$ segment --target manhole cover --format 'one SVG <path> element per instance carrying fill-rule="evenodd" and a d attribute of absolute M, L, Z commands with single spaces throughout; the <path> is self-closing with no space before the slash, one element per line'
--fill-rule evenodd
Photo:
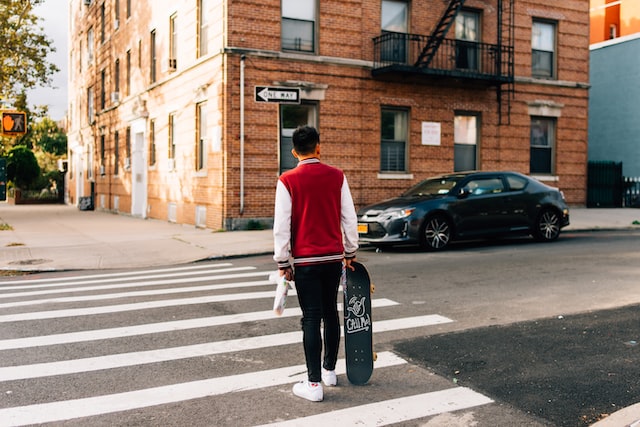
<path fill-rule="evenodd" d="M 10 262 L 9 264 L 20 265 L 34 265 L 46 263 L 52 261 L 48 259 L 28 259 L 26 260 L 22 260 Z"/>

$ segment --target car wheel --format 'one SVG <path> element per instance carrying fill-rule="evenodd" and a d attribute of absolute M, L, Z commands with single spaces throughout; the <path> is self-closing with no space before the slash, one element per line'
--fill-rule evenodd
<path fill-rule="evenodd" d="M 534 232 L 534 238 L 539 241 L 547 242 L 552 241 L 557 239 L 560 233 L 561 226 L 560 225 L 561 221 L 558 212 L 552 209 L 546 209 L 541 212 L 536 221 Z"/>
<path fill-rule="evenodd" d="M 433 251 L 442 250 L 447 247 L 450 241 L 452 233 L 452 230 L 450 222 L 447 218 L 441 215 L 436 215 L 426 219 L 422 228 L 420 245 L 425 249 Z"/>

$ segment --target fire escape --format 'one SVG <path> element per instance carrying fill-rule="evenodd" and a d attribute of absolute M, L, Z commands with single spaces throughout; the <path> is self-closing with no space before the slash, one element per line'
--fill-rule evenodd
<path fill-rule="evenodd" d="M 446 37 L 457 18 L 466 0 L 449 0 L 444 12 L 430 35 L 411 34 L 385 31 L 379 36 L 374 38 L 374 64 L 372 75 L 377 78 L 383 79 L 405 78 L 410 75 L 420 78 L 434 78 L 457 85 L 466 83 L 495 86 L 498 104 L 500 124 L 509 123 L 511 106 L 514 90 L 514 0 L 497 0 L 496 14 L 497 34 L 494 44 Z"/>

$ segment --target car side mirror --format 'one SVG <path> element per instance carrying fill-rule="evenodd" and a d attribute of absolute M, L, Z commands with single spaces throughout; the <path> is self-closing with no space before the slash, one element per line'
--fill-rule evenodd
<path fill-rule="evenodd" d="M 457 197 L 461 199 L 464 198 L 468 197 L 471 193 L 471 192 L 470 188 L 465 186 L 458 191 L 458 193 Z"/>

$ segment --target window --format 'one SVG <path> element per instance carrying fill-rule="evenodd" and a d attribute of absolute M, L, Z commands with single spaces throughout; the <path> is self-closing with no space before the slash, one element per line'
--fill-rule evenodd
<path fill-rule="evenodd" d="M 169 70 L 172 71 L 177 69 L 177 24 L 176 26 L 177 15 L 175 14 L 170 17 L 170 27 L 169 32 L 170 30 L 169 49 Z"/>
<path fill-rule="evenodd" d="M 480 40 L 479 28 L 480 30 L 480 15 L 476 12 L 463 10 L 457 14 L 455 22 L 455 29 L 456 49 L 455 53 L 456 61 L 456 68 L 463 69 L 478 70 L 479 66 L 478 43 Z"/>
<path fill-rule="evenodd" d="M 506 175 L 507 181 L 509 185 L 509 189 L 512 191 L 519 191 L 523 190 L 526 186 L 528 182 L 525 178 L 519 176 L 513 175 Z"/>
<path fill-rule="evenodd" d="M 130 164 L 131 154 L 131 128 L 127 126 L 125 136 L 125 150 L 126 158 L 125 167 L 128 168 L 127 166 Z"/>
<path fill-rule="evenodd" d="M 116 130 L 114 134 L 114 175 L 118 175 L 119 173 L 119 160 L 120 156 L 119 149 L 119 132 Z"/>
<path fill-rule="evenodd" d="M 543 117 L 531 117 L 530 154 L 530 174 L 554 174 L 554 169 L 553 154 L 555 147 L 555 119 Z"/>
<path fill-rule="evenodd" d="M 106 7 L 104 3 L 101 5 L 100 12 L 101 16 L 100 27 L 100 39 L 101 43 L 104 43 L 106 38 L 105 29 L 106 21 L 105 23 L 106 17 Z"/>
<path fill-rule="evenodd" d="M 171 113 L 168 118 L 168 159 L 175 159 L 176 150 L 175 139 L 175 129 L 176 123 L 175 118 L 175 114 Z"/>
<path fill-rule="evenodd" d="M 101 73 L 101 77 L 100 98 L 100 106 L 101 110 L 104 110 L 106 106 L 106 71 L 102 69 Z"/>
<path fill-rule="evenodd" d="M 381 31 L 387 36 L 381 49 L 381 61 L 407 63 L 407 43 L 406 34 L 408 31 L 408 5 L 405 1 L 387 0 L 383 0 L 381 7 Z"/>
<path fill-rule="evenodd" d="M 114 29 L 115 29 L 119 28 L 120 10 L 120 1 L 118 0 L 114 0 Z"/>
<path fill-rule="evenodd" d="M 297 127 L 307 125 L 317 127 L 317 108 L 316 104 L 303 104 L 298 105 L 292 104 L 280 104 L 280 136 L 279 159 L 279 171 L 282 173 L 297 166 L 297 159 L 292 155 L 291 150 L 293 148 L 292 139 L 293 133 Z"/>
<path fill-rule="evenodd" d="M 479 132 L 479 116 L 471 114 L 459 114 L 454 117 L 454 171 L 477 170 L 477 144 Z"/>
<path fill-rule="evenodd" d="M 128 96 L 130 92 L 131 86 L 131 69 L 132 65 L 131 60 L 131 50 L 127 50 L 126 55 L 126 91 L 125 95 Z"/>
<path fill-rule="evenodd" d="M 556 29 L 555 24 L 549 22 L 533 21 L 532 32 L 532 73 L 533 77 L 544 78 L 554 78 L 555 62 L 555 37 Z"/>
<path fill-rule="evenodd" d="M 208 18 L 209 6 L 209 0 L 199 0 L 198 15 L 198 34 L 197 41 L 198 45 L 197 49 L 198 57 L 204 56 L 208 54 L 208 36 L 209 38 L 208 30 L 209 22 Z"/>
<path fill-rule="evenodd" d="M 315 52 L 315 44 L 316 8 L 317 10 L 316 0 L 282 0 L 282 29 L 281 37 L 282 49 L 286 50 L 306 52 Z"/>
<path fill-rule="evenodd" d="M 156 65 L 157 56 L 156 55 L 156 31 L 155 29 L 150 32 L 150 82 L 155 83 L 157 78 Z"/>
<path fill-rule="evenodd" d="M 206 148 L 207 144 L 207 112 L 206 103 L 201 103 L 196 106 L 196 127 L 197 131 L 196 138 L 196 170 L 199 171 L 206 168 L 206 160 L 207 152 Z"/>
<path fill-rule="evenodd" d="M 93 28 L 89 28 L 89 29 L 87 33 L 87 65 L 90 66 L 93 61 L 94 47 L 94 35 Z"/>
<path fill-rule="evenodd" d="M 129 18 L 131 17 L 131 0 L 126 0 L 126 17 Z"/>
<path fill-rule="evenodd" d="M 465 187 L 469 190 L 470 194 L 478 196 L 480 195 L 495 194 L 504 192 L 505 188 L 502 179 L 498 178 L 477 178 L 469 181 Z"/>
<path fill-rule="evenodd" d="M 102 129 L 100 137 L 100 162 L 101 170 L 104 171 L 105 163 L 106 151 L 105 142 L 106 136 L 104 132 L 104 129 Z M 101 173 L 102 176 L 105 173 Z"/>
<path fill-rule="evenodd" d="M 406 158 L 408 142 L 408 111 L 404 110 L 383 108 L 381 112 L 381 159 L 380 168 L 381 172 L 403 172 L 407 171 Z"/>
<path fill-rule="evenodd" d="M 93 87 L 91 87 L 87 89 L 87 120 L 89 124 L 92 124 L 95 120 L 95 114 L 94 95 L 94 91 Z"/>
<path fill-rule="evenodd" d="M 149 166 L 154 166 L 156 163 L 156 152 L 155 129 L 155 120 L 150 120 L 149 141 Z"/>
<path fill-rule="evenodd" d="M 115 96 L 119 96 L 120 88 L 120 64 L 119 59 L 116 59 L 114 69 L 114 92 L 118 93 L 119 94 Z"/>

